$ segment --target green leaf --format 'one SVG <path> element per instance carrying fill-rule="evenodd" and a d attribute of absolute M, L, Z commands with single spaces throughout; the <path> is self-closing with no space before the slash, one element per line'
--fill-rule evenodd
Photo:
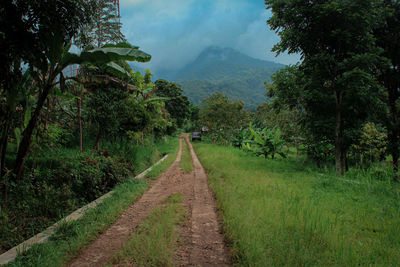
<path fill-rule="evenodd" d="M 265 143 L 264 142 L 257 132 L 256 132 L 251 128 L 249 129 L 252 134 L 252 138 L 253 137 L 255 142 L 261 145 Z"/>
<path fill-rule="evenodd" d="M 111 74 L 117 77 L 124 78 L 129 78 L 131 77 L 130 73 L 123 68 L 119 65 L 114 62 L 108 62 L 105 67 L 105 70 Z"/>
<path fill-rule="evenodd" d="M 170 98 L 168 97 L 152 97 L 154 98 L 146 99 L 145 101 L 146 103 L 160 101 L 165 101 L 163 102 L 170 100 Z"/>
<path fill-rule="evenodd" d="M 14 129 L 14 133 L 16 141 L 16 152 L 18 151 L 18 147 L 21 139 L 21 129 L 18 127 Z"/>
<path fill-rule="evenodd" d="M 26 128 L 27 127 L 29 122 L 31 118 L 31 110 L 30 106 L 26 106 L 26 108 L 24 116 L 24 128 Z"/>
<path fill-rule="evenodd" d="M 77 99 L 80 97 L 76 96 L 75 96 L 69 93 L 64 93 L 59 89 L 61 88 L 54 87 L 51 92 L 51 94 L 56 96 L 67 100 Z"/>
<path fill-rule="evenodd" d="M 117 44 L 107 44 L 103 46 L 103 48 L 108 47 L 113 47 L 126 48 L 139 49 L 139 47 L 138 46 L 134 46 L 126 42 L 121 42 Z"/>
<path fill-rule="evenodd" d="M 152 92 L 153 88 L 149 87 L 149 88 L 143 90 L 143 93 L 148 94 Z"/>
<path fill-rule="evenodd" d="M 137 49 L 137 47 L 131 46 L 125 43 L 120 45 L 123 47 L 118 47 L 118 44 L 113 46 L 107 46 L 100 48 L 98 48 L 83 52 L 79 55 L 72 53 L 66 53 L 62 59 L 60 64 L 64 67 L 74 64 L 81 64 L 85 63 L 98 64 L 105 64 L 114 61 L 118 61 L 123 60 L 130 61 L 147 62 L 151 60 L 151 55 Z"/>
<path fill-rule="evenodd" d="M 277 152 L 277 154 L 278 154 L 284 158 L 287 158 L 286 154 L 283 152 Z"/>

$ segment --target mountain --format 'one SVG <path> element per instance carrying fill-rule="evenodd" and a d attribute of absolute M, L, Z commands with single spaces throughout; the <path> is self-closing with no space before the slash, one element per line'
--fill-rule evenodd
<path fill-rule="evenodd" d="M 184 92 L 194 104 L 200 104 L 202 99 L 216 92 L 221 92 L 225 94 L 232 100 L 239 100 L 245 103 L 247 109 L 253 110 L 261 103 L 265 101 L 265 87 L 264 82 L 269 80 L 271 75 L 277 71 L 285 67 L 285 65 L 263 60 L 253 58 L 231 48 L 210 47 L 203 50 L 194 61 L 188 64 L 175 74 L 168 77 L 172 80 L 180 84 Z"/>
<path fill-rule="evenodd" d="M 203 80 L 220 81 L 229 78 L 237 78 L 244 74 L 248 74 L 248 70 L 257 70 L 257 71 L 269 69 L 279 69 L 285 66 L 284 65 L 262 60 L 256 59 L 248 56 L 231 48 L 209 47 L 202 52 L 201 52 L 195 60 L 187 65 L 180 71 L 178 76 L 175 79 L 179 81 L 198 80 Z"/>
<path fill-rule="evenodd" d="M 171 71 L 167 69 L 163 70 L 158 70 L 154 72 L 154 80 L 161 78 L 179 83 L 181 85 L 185 95 L 195 104 L 200 104 L 202 99 L 216 92 L 221 92 L 228 96 L 230 100 L 239 100 L 245 103 L 245 107 L 250 110 L 254 110 L 259 104 L 265 101 L 265 87 L 264 82 L 269 80 L 271 75 L 277 71 L 285 67 L 285 65 L 263 60 L 253 58 L 231 48 L 224 48 L 212 46 L 207 48 L 200 53 L 195 60 L 189 63 L 179 70 Z"/>

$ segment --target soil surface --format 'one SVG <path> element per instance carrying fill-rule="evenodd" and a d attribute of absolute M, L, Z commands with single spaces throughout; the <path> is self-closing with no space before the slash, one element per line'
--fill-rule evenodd
<path fill-rule="evenodd" d="M 181 227 L 180 231 L 181 235 L 181 239 L 179 243 L 175 260 L 177 266 L 230 266 L 229 253 L 224 243 L 224 240 L 216 210 L 216 203 L 212 191 L 209 186 L 206 174 L 196 155 L 186 133 L 180 137 L 180 145 L 177 157 L 173 164 L 153 183 L 150 189 L 143 194 L 141 198 L 129 207 L 113 225 L 104 232 L 94 241 L 85 248 L 76 259 L 69 263 L 69 266 L 102 266 L 111 262 L 111 258 L 116 251 L 123 246 L 132 231 L 144 221 L 154 208 L 160 204 L 162 200 L 175 193 L 180 192 L 184 195 L 184 206 L 188 215 L 187 223 Z M 179 165 L 182 151 L 182 144 L 185 140 L 188 144 L 193 161 L 194 168 L 192 172 L 184 175 Z"/>

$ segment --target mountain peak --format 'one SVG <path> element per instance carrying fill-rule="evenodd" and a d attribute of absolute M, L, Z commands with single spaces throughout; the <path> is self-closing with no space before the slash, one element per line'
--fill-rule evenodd
<path fill-rule="evenodd" d="M 219 80 L 221 78 L 213 74 L 231 72 L 232 75 L 239 74 L 234 70 L 241 70 L 249 68 L 259 70 L 284 67 L 284 65 L 268 61 L 253 58 L 230 47 L 209 46 L 201 52 L 195 60 L 183 68 L 179 73 L 178 77 L 175 77 L 175 80 L 182 81 L 184 80 L 203 79 Z M 210 73 L 211 69 L 215 72 Z"/>
<path fill-rule="evenodd" d="M 226 47 L 210 46 L 205 49 L 199 54 L 198 59 L 203 59 L 224 60 L 228 60 L 236 56 L 241 54 L 241 53 L 233 49 L 234 48 Z"/>
<path fill-rule="evenodd" d="M 228 96 L 231 100 L 240 100 L 245 103 L 247 108 L 255 109 L 257 105 L 265 100 L 265 87 L 264 82 L 269 80 L 270 76 L 277 71 L 285 66 L 284 65 L 264 60 L 256 59 L 229 47 L 210 46 L 206 48 L 197 56 L 195 60 L 185 66 L 181 69 L 169 75 L 170 80 L 180 83 L 184 92 L 194 104 L 199 104 L 201 100 L 215 92 L 222 92 Z"/>
<path fill-rule="evenodd" d="M 226 57 L 239 56 L 237 55 L 248 57 L 250 57 L 238 51 L 233 48 L 229 47 L 210 46 L 206 48 L 199 54 L 198 58 L 199 57 L 204 56 L 214 56 L 218 58 L 219 57 Z"/>

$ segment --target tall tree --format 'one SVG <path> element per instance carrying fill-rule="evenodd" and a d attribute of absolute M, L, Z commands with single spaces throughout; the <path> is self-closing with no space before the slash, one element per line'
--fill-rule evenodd
<path fill-rule="evenodd" d="M 115 135 L 119 129 L 120 123 L 120 111 L 123 106 L 121 103 L 124 99 L 128 97 L 128 91 L 121 88 L 114 88 L 107 85 L 93 87 L 92 93 L 89 98 L 87 103 L 88 113 L 89 118 L 91 122 L 97 126 L 97 134 L 95 144 L 95 149 L 99 151 L 99 143 L 101 138 L 106 136 Z"/>
<path fill-rule="evenodd" d="M 221 131 L 224 137 L 228 143 L 230 143 L 232 134 L 236 130 L 246 127 L 250 119 L 249 113 L 244 109 L 244 104 L 238 100 L 238 102 L 230 101 L 227 96 L 226 96 L 221 93 L 216 93 L 202 100 L 204 107 L 200 109 L 200 120 L 203 126 L 207 126 L 210 133 L 217 133 Z"/>
<path fill-rule="evenodd" d="M 163 97 L 169 97 L 170 99 L 165 102 L 165 107 L 172 118 L 176 120 L 178 128 L 182 126 L 186 118 L 188 118 L 190 114 L 189 111 L 189 106 L 190 102 L 186 96 L 182 95 L 183 91 L 180 86 L 180 85 L 160 79 L 155 82 L 156 92 L 157 95 Z"/>
<path fill-rule="evenodd" d="M 2 65 L 0 83 L 2 94 L 6 99 L 7 107 L 5 122 L 5 129 L 3 133 L 1 151 L 3 157 L 6 152 L 6 146 L 9 127 L 9 120 L 15 110 L 16 100 L 23 90 L 21 80 L 26 64 L 31 68 L 31 74 L 37 82 L 40 92 L 33 92 L 32 88 L 30 93 L 39 93 L 38 101 L 29 124 L 23 133 L 23 146 L 19 147 L 24 150 L 28 144 L 40 112 L 51 86 L 46 86 L 38 81 L 52 79 L 51 84 L 59 73 L 51 72 L 56 66 L 55 62 L 59 60 L 66 45 L 76 33 L 81 26 L 89 21 L 91 16 L 86 7 L 86 1 L 82 0 L 50 1 L 34 0 L 30 1 L 16 0 L 4 0 L 0 8 L 0 42 Z M 22 155 L 26 155 L 27 149 L 18 154 L 17 166 L 23 162 Z M 2 161 L 2 175 L 4 175 L 5 166 Z"/>
<path fill-rule="evenodd" d="M 379 51 L 376 47 L 371 33 L 378 20 L 380 9 L 377 8 L 377 0 L 316 0 L 266 0 L 267 9 L 271 9 L 273 16 L 267 21 L 271 28 L 277 32 L 281 40 L 272 50 L 279 54 L 286 51 L 290 53 L 299 53 L 303 59 L 300 68 L 306 77 L 303 89 L 306 100 L 305 108 L 308 116 L 309 127 L 315 134 L 319 130 L 327 132 L 328 138 L 334 141 L 335 147 L 335 161 L 336 171 L 341 174 L 345 172 L 347 150 L 352 141 L 354 131 L 361 128 L 362 123 L 368 115 L 368 108 L 376 101 L 379 87 L 374 77 L 379 58 Z"/>
<path fill-rule="evenodd" d="M 106 44 L 112 43 L 115 44 L 121 42 L 126 42 L 125 38 L 121 31 L 122 25 L 119 16 L 117 8 L 115 5 L 115 0 L 92 0 L 88 2 L 90 6 L 93 11 L 93 20 L 89 23 L 85 25 L 81 28 L 79 33 L 76 37 L 74 41 L 76 45 L 82 49 L 90 49 L 96 47 L 101 47 Z"/>
<path fill-rule="evenodd" d="M 74 44 L 82 50 L 90 49 L 95 47 L 99 48 L 106 44 L 112 43 L 114 44 L 127 41 L 121 31 L 122 24 L 120 23 L 119 12 L 115 4 L 116 0 L 92 0 L 88 2 L 92 11 L 93 17 L 92 15 L 93 20 L 91 22 L 84 25 L 80 29 L 79 33 L 74 39 Z M 81 110 L 83 94 L 81 90 L 77 99 L 78 111 L 79 133 L 82 138 L 83 133 L 80 110 Z M 80 148 L 82 153 L 83 147 L 83 142 L 81 137 L 80 139 Z M 87 72 L 84 68 L 81 72 Z"/>

